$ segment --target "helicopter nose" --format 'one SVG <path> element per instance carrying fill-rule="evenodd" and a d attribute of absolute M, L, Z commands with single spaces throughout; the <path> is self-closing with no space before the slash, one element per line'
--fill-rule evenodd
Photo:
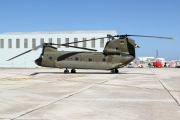
<path fill-rule="evenodd" d="M 35 60 L 35 63 L 39 66 L 41 66 L 42 60 L 42 58 L 39 58 Z"/>

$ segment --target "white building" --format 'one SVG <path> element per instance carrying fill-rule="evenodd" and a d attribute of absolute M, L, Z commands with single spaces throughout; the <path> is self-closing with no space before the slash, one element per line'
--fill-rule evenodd
<path fill-rule="evenodd" d="M 106 37 L 108 33 L 109 34 L 113 35 L 117 35 L 117 32 L 113 30 L 103 30 L 99 31 L 71 31 L 51 32 L 20 32 L 4 33 L 0 34 L 0 56 L 1 54 L 0 61 L 0 67 L 12 67 L 31 68 L 38 67 L 34 62 L 35 59 L 37 59 L 42 51 L 42 49 L 41 49 L 37 51 L 26 54 L 10 61 L 5 61 L 17 55 L 35 47 L 43 43 L 57 43 L 62 44 L 70 42 L 79 41 L 95 38 Z M 70 45 L 75 46 L 89 48 L 96 49 L 99 51 L 103 51 L 103 49 L 108 39 L 106 38 L 107 39 L 103 39 L 92 41 L 90 41 L 72 44 Z M 54 47 L 58 47 L 58 51 L 83 51 L 82 49 L 70 48 L 69 46 L 69 48 L 65 46 L 56 46 Z"/>
<path fill-rule="evenodd" d="M 138 57 L 140 61 L 149 62 L 151 60 L 156 58 L 153 57 Z"/>

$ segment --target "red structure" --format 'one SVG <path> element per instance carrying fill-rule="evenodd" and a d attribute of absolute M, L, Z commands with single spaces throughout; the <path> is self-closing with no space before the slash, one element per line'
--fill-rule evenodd
<path fill-rule="evenodd" d="M 153 66 L 156 68 L 161 68 L 162 67 L 162 63 L 159 61 L 155 61 L 157 62 L 153 62 Z"/>

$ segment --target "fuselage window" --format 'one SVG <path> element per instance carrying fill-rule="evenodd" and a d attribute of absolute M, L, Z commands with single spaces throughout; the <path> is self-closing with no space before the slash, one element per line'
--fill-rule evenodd
<path fill-rule="evenodd" d="M 76 57 L 75 60 L 78 61 L 78 57 Z"/>
<path fill-rule="evenodd" d="M 106 59 L 104 58 L 101 60 L 104 62 L 106 62 Z"/>
<path fill-rule="evenodd" d="M 49 60 L 52 60 L 52 57 L 50 55 Z"/>
<path fill-rule="evenodd" d="M 89 58 L 89 62 L 93 61 L 92 60 L 92 58 Z"/>
<path fill-rule="evenodd" d="M 67 60 L 72 60 L 72 57 L 68 57 Z"/>

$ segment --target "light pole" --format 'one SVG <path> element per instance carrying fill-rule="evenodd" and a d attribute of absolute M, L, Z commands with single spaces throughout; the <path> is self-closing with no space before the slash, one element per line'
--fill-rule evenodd
<path fill-rule="evenodd" d="M 26 57 L 24 61 L 25 67 L 26 69 Z"/>

